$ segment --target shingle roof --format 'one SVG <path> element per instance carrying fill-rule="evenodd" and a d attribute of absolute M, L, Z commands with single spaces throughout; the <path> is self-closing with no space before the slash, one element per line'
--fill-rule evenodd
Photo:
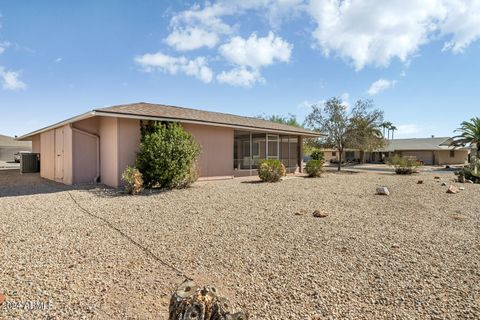
<path fill-rule="evenodd" d="M 400 139 L 395 139 L 389 140 L 387 146 L 381 151 L 387 151 L 389 152 L 397 150 L 445 150 L 454 149 L 450 145 L 451 137 L 435 137 L 433 138 L 422 138 Z"/>
<path fill-rule="evenodd" d="M 256 118 L 209 111 L 159 104 L 154 104 L 141 102 L 137 103 L 115 106 L 92 110 L 99 113 L 108 113 L 135 116 L 154 117 L 182 122 L 182 120 L 199 122 L 207 124 L 212 124 L 232 126 L 278 131 L 289 132 L 302 135 L 315 136 L 321 136 L 316 132 L 293 126 L 278 123 Z"/>

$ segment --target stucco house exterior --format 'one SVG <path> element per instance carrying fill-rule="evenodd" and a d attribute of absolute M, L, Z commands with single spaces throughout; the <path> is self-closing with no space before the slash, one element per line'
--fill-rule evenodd
<path fill-rule="evenodd" d="M 451 146 L 452 138 L 448 137 L 432 137 L 430 138 L 392 139 L 388 141 L 384 148 L 370 152 L 364 152 L 364 161 L 370 163 L 379 163 L 384 161 L 389 157 L 393 155 L 399 155 L 414 158 L 422 162 L 426 165 L 447 165 L 464 164 L 468 161 L 470 149 L 466 147 L 455 147 Z M 360 160 L 361 154 L 359 150 L 353 149 L 347 149 L 343 151 L 342 158 L 343 161 L 355 161 Z M 324 149 L 325 160 L 338 159 L 340 154 L 334 149 Z"/>
<path fill-rule="evenodd" d="M 40 154 L 40 173 L 41 177 L 66 184 L 75 184 L 99 182 L 114 187 L 121 186 L 121 174 L 127 166 L 134 165 L 140 141 L 140 120 L 151 120 L 180 123 L 186 131 L 190 132 L 202 148 L 199 160 L 200 179 L 221 179 L 242 176 L 255 175 L 260 159 L 280 159 L 289 173 L 302 172 L 303 142 L 304 137 L 317 137 L 321 134 L 304 129 L 254 118 L 165 105 L 145 103 L 136 103 L 93 110 L 20 137 L 17 140 L 32 141 L 32 151 Z"/>

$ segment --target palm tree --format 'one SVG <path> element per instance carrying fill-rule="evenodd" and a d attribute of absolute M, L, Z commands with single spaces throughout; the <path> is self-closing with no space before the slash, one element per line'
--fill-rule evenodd
<path fill-rule="evenodd" d="M 394 138 L 394 131 L 398 130 L 397 129 L 397 127 L 392 124 L 390 127 L 390 129 L 392 132 L 392 141 Z"/>
<path fill-rule="evenodd" d="M 453 137 L 452 145 L 458 146 L 475 145 L 477 150 L 477 158 L 480 157 L 480 117 L 473 117 L 468 121 L 464 121 L 460 124 L 460 128 L 459 128 L 454 131 L 460 133 L 459 135 Z"/>
<path fill-rule="evenodd" d="M 385 122 L 382 124 L 382 128 L 383 127 L 387 129 L 387 139 L 390 139 L 390 131 L 393 124 L 390 122 Z"/>

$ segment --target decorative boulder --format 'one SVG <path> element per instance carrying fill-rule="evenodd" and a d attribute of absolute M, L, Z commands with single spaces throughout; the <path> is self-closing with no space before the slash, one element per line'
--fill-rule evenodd
<path fill-rule="evenodd" d="M 315 210 L 313 213 L 313 216 L 319 218 L 323 218 L 328 216 L 328 214 L 319 210 Z"/>
<path fill-rule="evenodd" d="M 451 194 L 455 194 L 459 193 L 459 191 L 458 187 L 457 187 L 454 185 L 450 185 L 447 191 L 447 193 Z"/>
<path fill-rule="evenodd" d="M 376 194 L 379 195 L 388 195 L 386 196 L 390 195 L 390 193 L 387 187 L 380 187 L 376 189 Z"/>

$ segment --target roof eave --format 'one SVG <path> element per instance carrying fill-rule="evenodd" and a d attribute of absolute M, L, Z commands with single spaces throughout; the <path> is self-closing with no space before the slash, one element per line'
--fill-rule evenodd
<path fill-rule="evenodd" d="M 312 131 L 308 132 L 292 130 L 283 130 L 267 128 L 250 126 L 239 125 L 235 125 L 224 123 L 210 121 L 192 120 L 180 118 L 151 116 L 139 115 L 116 112 L 108 112 L 100 110 L 93 110 L 94 114 L 100 116 L 116 117 L 123 118 L 143 120 L 170 121 L 174 121 L 182 123 L 186 123 L 207 125 L 214 126 L 235 128 L 240 129 L 246 129 L 254 131 L 267 132 L 287 134 L 298 135 L 306 137 L 318 137 L 325 136 L 325 134 Z"/>
<path fill-rule="evenodd" d="M 16 138 L 16 140 L 23 141 L 30 141 L 26 138 L 30 138 L 33 136 L 62 126 L 71 123 L 89 118 L 95 116 L 95 112 L 94 111 L 90 111 L 74 117 L 73 117 L 57 123 L 51 125 L 37 130 L 26 134 Z"/>

